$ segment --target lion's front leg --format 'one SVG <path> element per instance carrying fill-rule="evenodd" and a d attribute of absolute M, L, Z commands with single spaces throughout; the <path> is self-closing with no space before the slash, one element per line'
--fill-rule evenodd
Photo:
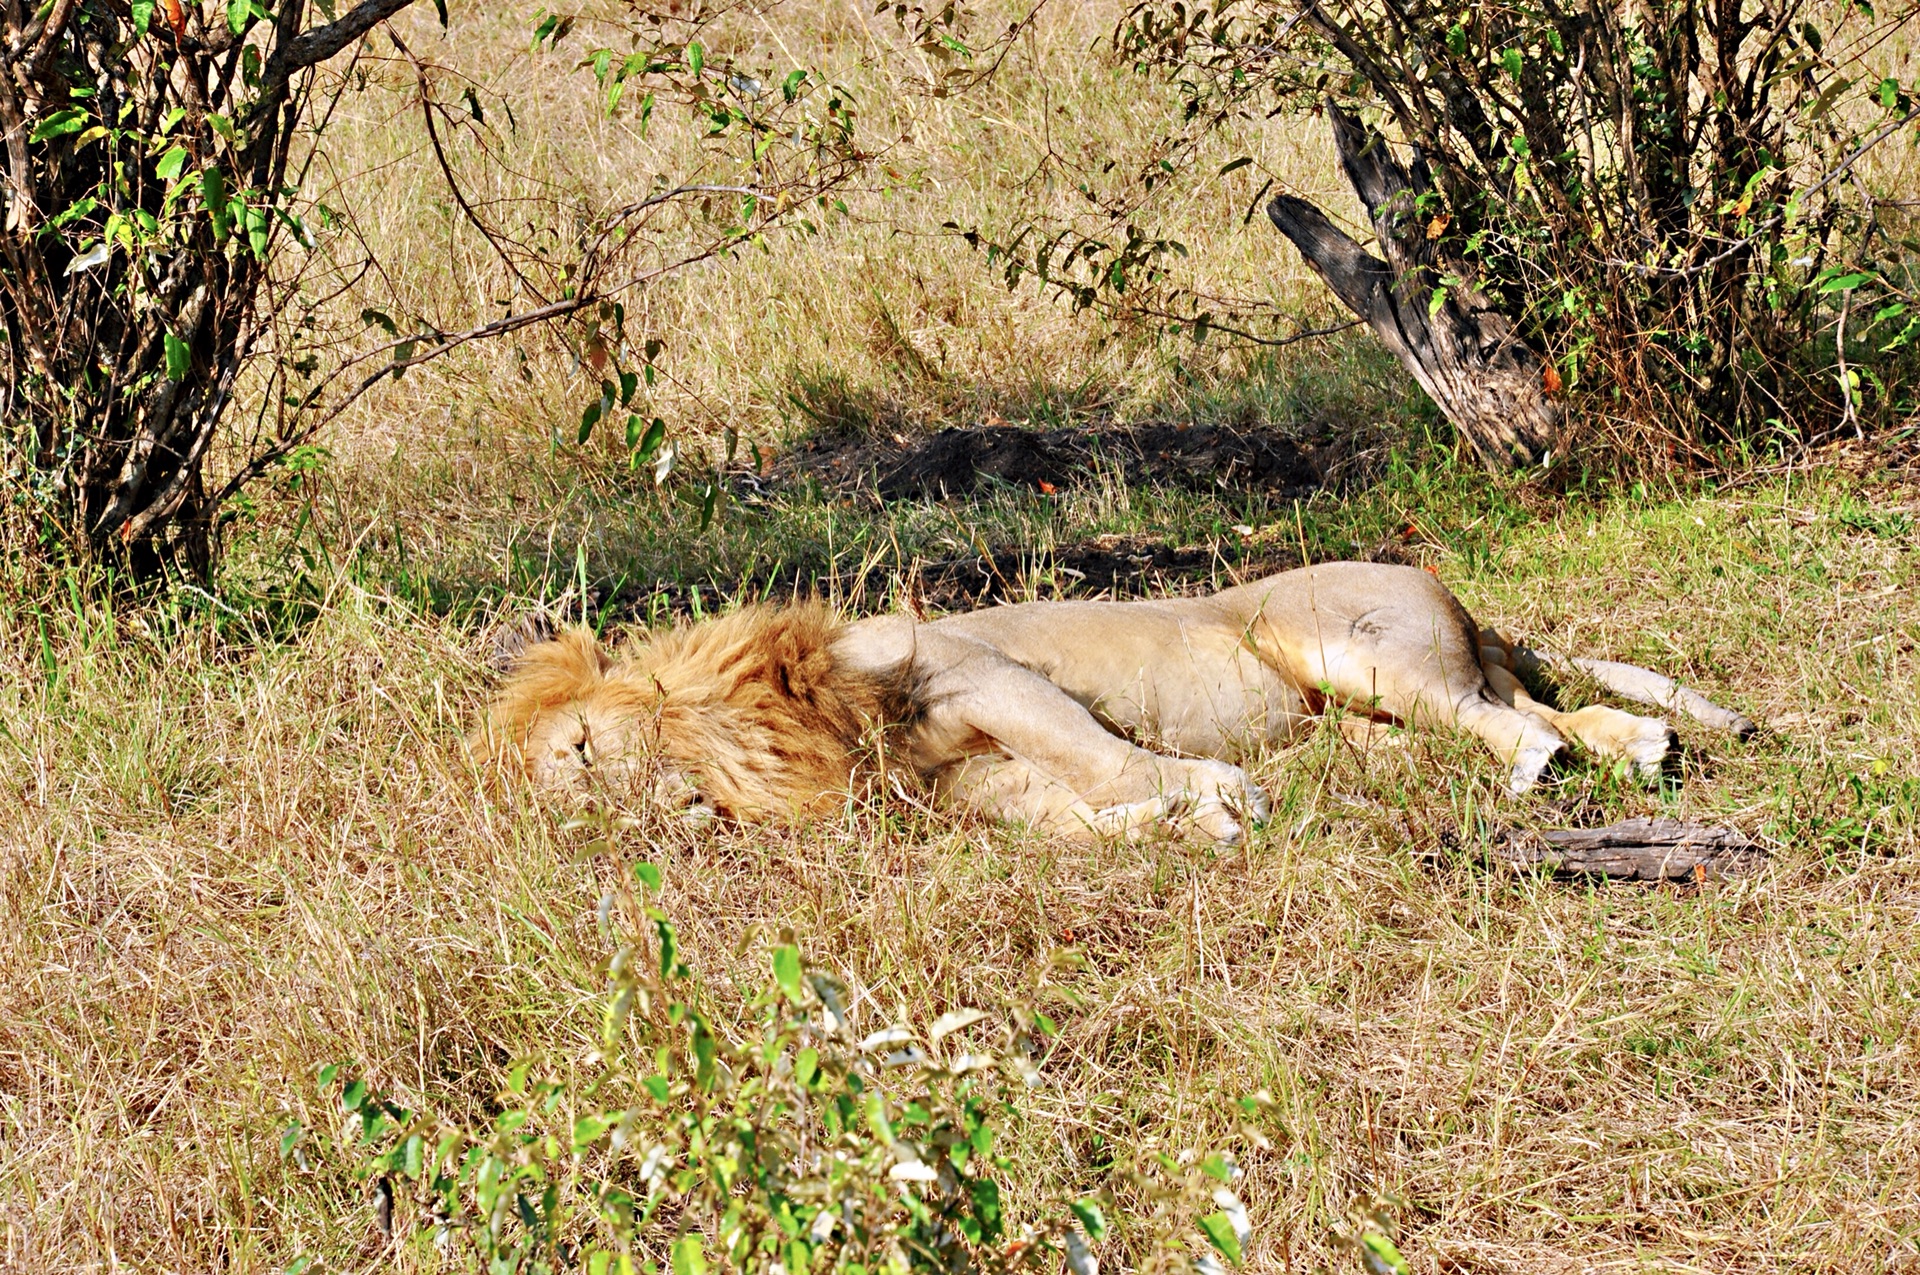
<path fill-rule="evenodd" d="M 1021 758 L 999 753 L 975 755 L 938 769 L 933 775 L 935 794 L 1000 819 L 1064 836 L 1133 839 L 1158 833 L 1181 837 L 1192 836 L 1226 845 L 1238 845 L 1246 836 L 1242 817 L 1264 818 L 1266 806 L 1264 793 L 1240 775 L 1238 787 L 1212 782 L 1212 775 L 1138 800 L 1096 806 L 1078 792 Z"/>
<path fill-rule="evenodd" d="M 933 776 L 935 793 L 944 800 L 976 809 L 994 818 L 1064 836 L 1132 839 L 1157 829 L 1168 830 L 1184 803 L 1160 797 L 1096 808 L 1073 789 L 1043 773 L 1024 760 L 997 753 L 972 756 L 939 769 Z"/>

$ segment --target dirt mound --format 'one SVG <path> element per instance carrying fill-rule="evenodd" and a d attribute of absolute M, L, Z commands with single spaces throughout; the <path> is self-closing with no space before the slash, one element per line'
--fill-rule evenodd
<path fill-rule="evenodd" d="M 1117 470 L 1128 484 L 1263 491 L 1282 496 L 1304 496 L 1322 484 L 1324 470 L 1311 450 L 1272 431 L 1230 429 L 1224 426 L 1159 424 L 1126 428 L 1035 431 L 1012 426 L 951 427 L 919 439 L 900 441 L 869 438 L 813 439 L 784 455 L 777 470 L 790 478 L 809 478 L 839 492 L 875 491 L 882 500 L 963 497 L 997 484 L 1048 494 Z"/>

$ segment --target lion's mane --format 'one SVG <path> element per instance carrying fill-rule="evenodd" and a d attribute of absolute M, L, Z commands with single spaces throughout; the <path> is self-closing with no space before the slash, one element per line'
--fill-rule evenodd
<path fill-rule="evenodd" d="M 584 631 L 570 630 L 525 649 L 492 705 L 485 729 L 474 739 L 477 754 L 523 763 L 527 735 L 542 714 L 589 702 L 635 726 L 645 756 L 677 766 L 697 782 L 704 797 L 720 812 L 743 818 L 779 817 L 821 810 L 850 789 L 887 731 L 910 722 L 921 702 L 910 661 L 878 675 L 850 669 L 832 648 L 844 625 L 820 602 L 752 606 L 715 619 L 658 634 L 616 662 Z"/>

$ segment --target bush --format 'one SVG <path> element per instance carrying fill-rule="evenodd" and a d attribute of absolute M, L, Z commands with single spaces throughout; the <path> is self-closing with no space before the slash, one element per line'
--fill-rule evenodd
<path fill-rule="evenodd" d="M 690 975 L 668 917 L 643 899 L 659 873 L 641 862 L 604 902 L 648 937 L 620 947 L 609 960 L 597 1051 L 576 1081 L 539 1077 L 532 1062 L 516 1063 L 503 1077 L 498 1115 L 482 1130 L 401 1106 L 337 1064 L 319 1070 L 322 1097 L 336 1098 L 343 1122 L 338 1132 L 289 1126 L 280 1146 L 290 1160 L 374 1182 L 382 1226 L 403 1243 L 426 1241 L 469 1253 L 490 1271 L 671 1269 L 675 1275 L 703 1275 L 711 1266 L 740 1271 L 942 1272 L 1099 1271 L 1092 1247 L 1106 1238 L 1119 1193 L 1145 1214 L 1126 1239 L 1136 1269 L 1221 1271 L 1215 1253 L 1238 1265 L 1250 1228 L 1231 1183 L 1239 1174 L 1228 1155 L 1210 1154 L 1189 1165 L 1163 1155 L 1091 1193 L 1048 1199 L 1008 1199 L 996 1135 L 1020 1112 L 1014 1096 L 1037 1083 L 1052 1025 L 1037 1012 L 950 1011 L 920 1031 L 900 1024 L 856 1040 L 849 1030 L 846 989 L 828 973 L 810 968 L 790 940 L 770 947 L 771 983 L 736 1014 L 722 1011 Z"/>
<path fill-rule="evenodd" d="M 1897 75 L 1914 25 L 1911 5 L 1878 15 L 1867 0 L 1793 0 L 1763 7 L 1666 0 L 1626 7 L 1580 4 L 1446 6 L 1422 0 L 1226 0 L 1213 6 L 1141 0 L 1115 30 L 1114 47 L 1139 73 L 1163 79 L 1184 101 L 1183 125 L 1152 150 L 1151 162 L 1101 195 L 1112 224 L 1067 234 L 1014 226 L 1002 240 L 1047 245 L 1032 269 L 1087 306 L 1154 279 L 1153 262 L 1181 245 L 1144 229 L 1149 195 L 1177 182 L 1204 139 L 1234 121 L 1336 108 L 1379 123 L 1371 145 L 1412 147 L 1407 189 L 1374 191 L 1343 155 L 1383 237 L 1405 236 L 1410 250 L 1392 258 L 1409 311 L 1433 313 L 1454 297 L 1501 312 L 1540 356 L 1547 392 L 1572 391 L 1590 429 L 1638 454 L 1787 435 L 1806 440 L 1911 406 L 1905 367 L 1885 360 L 1916 335 L 1911 300 L 1920 245 L 1902 235 L 1902 190 L 1873 190 L 1864 156 L 1911 129 L 1919 98 Z M 1231 332 L 1234 314 L 1200 297 L 1134 303 L 1144 312 L 1192 308 L 1194 333 Z"/>
<path fill-rule="evenodd" d="M 625 429 L 628 449 L 665 476 L 674 452 L 662 421 L 641 415 L 635 392 L 654 377 L 659 336 L 627 332 L 623 298 L 689 266 L 724 256 L 788 224 L 810 234 L 833 208 L 828 195 L 861 170 L 852 101 L 808 69 L 745 65 L 703 48 L 716 29 L 762 19 L 780 0 L 662 12 L 633 4 L 595 24 L 621 43 L 586 51 L 595 100 L 647 128 L 687 130 L 694 169 L 592 207 L 550 188 L 521 199 L 470 201 L 455 174 L 460 142 L 471 141 L 484 164 L 509 168 L 486 108 L 505 105 L 416 57 L 391 29 L 385 36 L 409 78 L 452 208 L 496 253 L 511 298 L 505 316 L 425 315 L 374 305 L 344 319 L 328 301 L 385 274 L 353 229 L 352 209 L 326 207 L 301 191 L 327 119 L 366 77 L 363 38 L 413 0 L 370 0 L 310 28 L 305 0 L 237 0 L 217 5 L 135 0 L 128 4 L 49 3 L 29 23 L 12 7 L 0 80 L 0 125 L 10 139 L 7 179 L 0 182 L 0 394 L 8 420 L 0 451 L 8 481 L 3 533 L 14 555 L 104 560 L 142 578 L 170 568 L 205 578 L 217 556 L 220 509 L 254 480 L 311 452 L 315 434 L 369 388 L 467 344 L 539 325 L 561 326 L 569 353 L 594 374 L 576 436 L 583 443 L 598 424 Z M 542 9 L 529 20 L 535 48 L 555 52 L 574 23 Z M 323 63 L 347 52 L 360 74 L 321 74 Z"/>

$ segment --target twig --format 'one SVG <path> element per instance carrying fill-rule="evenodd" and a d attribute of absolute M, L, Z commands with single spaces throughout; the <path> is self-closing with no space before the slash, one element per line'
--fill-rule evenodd
<path fill-rule="evenodd" d="M 1842 428 L 1852 424 L 1857 439 L 1864 439 L 1864 434 L 1859 423 L 1855 406 L 1844 347 L 1848 314 L 1853 288 L 1843 290 L 1836 326 L 1835 343 L 1839 382 L 1843 400 L 1843 413 Z"/>
<path fill-rule="evenodd" d="M 394 31 L 388 30 L 388 38 L 414 68 L 424 122 L 434 156 L 453 199 L 470 224 L 477 230 L 494 250 L 502 262 L 528 293 L 543 301 L 547 299 L 520 268 L 489 226 L 484 223 L 470 203 L 451 169 L 434 120 L 434 108 L 425 67 Z"/>
<path fill-rule="evenodd" d="M 1764 233 L 1778 227 L 1784 220 L 1784 213 L 1776 213 L 1763 222 L 1751 234 L 1729 242 L 1725 249 L 1702 262 L 1682 267 L 1666 267 L 1612 258 L 1607 263 L 1630 271 L 1642 277 L 1686 278 L 1709 270 L 1751 247 Z M 1919 105 L 1899 119 L 1891 121 L 1862 143 L 1841 162 L 1799 196 L 1803 200 L 1817 193 L 1846 174 L 1864 154 L 1920 115 Z"/>

